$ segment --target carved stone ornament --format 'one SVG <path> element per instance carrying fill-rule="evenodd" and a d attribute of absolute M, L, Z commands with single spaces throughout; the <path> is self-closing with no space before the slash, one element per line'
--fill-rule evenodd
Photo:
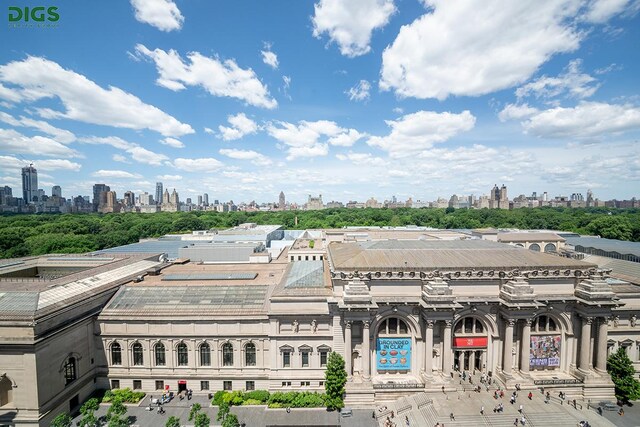
<path fill-rule="evenodd" d="M 630 316 L 630 318 L 629 322 L 631 327 L 635 327 L 637 323 L 637 318 L 635 314 L 634 314 Z"/>
<path fill-rule="evenodd" d="M 618 327 L 620 322 L 620 320 L 619 316 L 615 315 L 613 319 L 614 327 Z"/>
<path fill-rule="evenodd" d="M 297 320 L 294 320 L 292 323 L 292 329 L 294 333 L 297 333 L 299 330 L 299 324 Z"/>
<path fill-rule="evenodd" d="M 315 333 L 317 330 L 317 322 L 314 318 L 311 322 L 311 329 L 312 333 Z"/>

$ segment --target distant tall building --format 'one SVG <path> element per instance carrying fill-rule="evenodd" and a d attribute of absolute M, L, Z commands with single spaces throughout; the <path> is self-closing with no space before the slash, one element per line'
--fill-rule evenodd
<path fill-rule="evenodd" d="M 8 186 L 3 186 L 5 187 L 0 187 L 0 205 L 9 205 L 9 202 L 12 198 L 12 188 Z"/>
<path fill-rule="evenodd" d="M 157 182 L 156 185 L 155 200 L 157 204 L 161 204 L 163 200 L 163 186 L 162 182 Z"/>
<path fill-rule="evenodd" d="M 172 193 L 171 194 L 170 199 L 170 203 L 176 205 L 176 206 L 179 205 L 179 197 L 177 192 L 175 188 L 174 188 Z"/>
<path fill-rule="evenodd" d="M 324 205 L 323 203 L 321 194 L 317 197 L 313 197 L 310 195 L 308 195 L 308 200 L 305 206 L 306 210 L 319 210 L 324 209 Z"/>
<path fill-rule="evenodd" d="M 197 198 L 197 204 L 198 206 L 202 206 L 203 202 L 203 198 L 200 194 Z"/>
<path fill-rule="evenodd" d="M 139 195 L 139 201 L 140 205 L 150 205 L 154 203 L 154 200 L 152 195 L 146 192 L 143 192 L 143 193 Z"/>
<path fill-rule="evenodd" d="M 210 205 L 209 204 L 208 194 L 206 193 L 204 193 L 203 196 L 203 204 L 206 206 Z"/>
<path fill-rule="evenodd" d="M 52 197 L 57 197 L 62 198 L 62 191 L 60 186 L 57 185 L 52 187 Z"/>
<path fill-rule="evenodd" d="M 282 190 L 279 195 L 279 207 L 280 209 L 284 209 L 286 205 L 286 202 L 285 195 Z"/>
<path fill-rule="evenodd" d="M 507 191 L 507 187 L 503 184 L 501 188 L 500 189 L 499 196 L 500 198 L 499 199 L 501 203 L 501 205 L 506 202 L 508 207 L 508 200 Z"/>
<path fill-rule="evenodd" d="M 124 202 L 125 206 L 134 206 L 135 204 L 135 196 L 133 192 L 129 191 L 128 191 L 124 193 Z"/>
<path fill-rule="evenodd" d="M 587 191 L 587 195 L 586 206 L 589 207 L 593 206 L 594 204 L 594 200 L 593 193 L 591 189 L 588 189 Z"/>
<path fill-rule="evenodd" d="M 37 180 L 37 171 L 31 163 L 28 167 L 22 168 L 22 176 L 23 198 L 26 204 L 30 204 L 37 200 L 38 181 Z"/>
<path fill-rule="evenodd" d="M 101 199 L 101 194 L 110 191 L 110 187 L 108 185 L 104 184 L 94 184 L 93 189 L 93 200 L 94 210 L 96 210 L 97 211 L 101 203 L 104 204 L 105 201 L 103 196 Z"/>

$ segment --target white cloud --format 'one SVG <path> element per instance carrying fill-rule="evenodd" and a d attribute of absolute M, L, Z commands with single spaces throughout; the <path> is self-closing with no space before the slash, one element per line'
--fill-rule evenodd
<path fill-rule="evenodd" d="M 143 177 L 141 175 L 119 170 L 98 170 L 91 175 L 95 177 L 100 178 L 123 179 L 138 179 Z"/>
<path fill-rule="evenodd" d="M 131 155 L 132 159 L 138 162 L 155 166 L 159 166 L 169 159 L 166 155 L 153 152 L 142 147 L 135 143 L 130 142 L 118 137 L 98 137 L 93 136 L 89 137 L 83 137 L 78 139 L 81 143 L 96 144 L 100 144 L 109 145 L 115 148 L 123 150 Z"/>
<path fill-rule="evenodd" d="M 205 133 L 211 134 L 215 134 L 215 131 L 213 129 L 206 127 L 203 128 L 203 129 Z"/>
<path fill-rule="evenodd" d="M 525 81 L 554 54 L 575 51 L 585 33 L 578 32 L 572 21 L 580 10 L 581 0 L 551 0 L 543 2 L 519 2 L 508 0 L 486 0 L 480 8 L 475 1 L 422 0 L 429 9 L 427 13 L 410 24 L 402 27 L 396 39 L 383 53 L 383 61 L 380 83 L 381 90 L 394 90 L 397 95 L 407 97 L 444 99 L 451 95 L 476 96 L 507 88 Z"/>
<path fill-rule="evenodd" d="M 78 152 L 48 137 L 38 136 L 28 137 L 12 129 L 0 129 L 0 151 L 8 153 L 25 154 L 29 154 L 41 156 L 53 156 L 76 157 L 81 157 Z"/>
<path fill-rule="evenodd" d="M 365 136 L 354 129 L 348 129 L 342 128 L 332 121 L 322 120 L 313 122 L 307 121 L 300 121 L 298 125 L 286 122 L 278 122 L 279 127 L 270 123 L 266 128 L 268 134 L 287 146 L 287 160 L 292 160 L 299 157 L 307 157 L 324 156 L 328 154 L 329 148 L 329 144 L 333 145 L 348 146 L 352 145 L 359 139 Z"/>
<path fill-rule="evenodd" d="M 186 86 L 201 86 L 212 95 L 236 98 L 242 100 L 251 105 L 271 109 L 277 107 L 277 101 L 271 97 L 267 88 L 258 78 L 252 69 L 241 69 L 233 59 L 222 61 L 216 57 L 212 58 L 204 56 L 197 52 L 193 52 L 186 54 L 190 63 L 185 63 L 180 55 L 174 50 L 165 51 L 160 49 L 150 50 L 141 44 L 137 44 L 136 52 L 153 60 L 156 65 L 159 75 L 157 84 L 174 91 L 184 90 Z"/>
<path fill-rule="evenodd" d="M 499 119 L 503 122 L 508 120 L 517 119 L 522 119 L 536 114 L 539 110 L 535 108 L 531 107 L 527 104 L 507 104 L 503 109 L 498 115 Z"/>
<path fill-rule="evenodd" d="M 349 97 L 350 101 L 367 101 L 370 97 L 370 92 L 371 84 L 366 80 L 360 80 L 359 83 L 345 92 Z"/>
<path fill-rule="evenodd" d="M 126 164 L 132 163 L 124 156 L 119 154 L 115 154 L 112 156 L 112 160 L 117 162 L 124 163 L 128 163 Z"/>
<path fill-rule="evenodd" d="M 149 24 L 159 29 L 159 30 L 168 32 L 173 30 L 177 30 L 181 29 L 184 19 L 176 4 L 170 0 L 130 0 L 135 12 L 135 17 L 139 22 Z"/>
<path fill-rule="evenodd" d="M 290 97 L 289 90 L 292 78 L 289 76 L 283 75 L 282 77 L 283 81 L 283 85 L 282 90 L 284 96 L 290 100 L 291 100 L 291 95 Z"/>
<path fill-rule="evenodd" d="M 71 171 L 76 172 L 80 170 L 82 166 L 81 164 L 64 159 L 49 159 L 47 160 L 38 160 L 34 161 L 34 164 L 38 170 L 49 171 L 60 170 Z"/>
<path fill-rule="evenodd" d="M 387 25 L 390 18 L 396 11 L 393 0 L 351 0 L 347 1 L 337 0 L 320 0 L 314 7 L 315 13 L 312 19 L 314 27 L 313 35 L 319 39 L 326 32 L 331 41 L 338 44 L 341 54 L 350 57 L 360 56 L 369 52 L 372 32 Z"/>
<path fill-rule="evenodd" d="M 58 142 L 65 144 L 75 141 L 76 137 L 72 132 L 58 128 L 44 121 L 40 121 L 21 116 L 19 120 L 4 112 L 0 112 L 0 120 L 13 126 L 17 126 L 33 128 L 51 136 Z"/>
<path fill-rule="evenodd" d="M 385 166 L 387 162 L 383 158 L 373 156 L 371 153 L 358 153 L 350 152 L 346 154 L 337 154 L 336 158 L 342 161 L 350 161 L 356 165 L 369 165 L 374 166 L 381 167 Z"/>
<path fill-rule="evenodd" d="M 178 181 L 183 179 L 184 178 L 180 175 L 158 175 L 156 178 L 163 181 Z"/>
<path fill-rule="evenodd" d="M 176 148 L 183 148 L 186 146 L 182 142 L 174 138 L 167 137 L 160 141 L 161 144 L 170 146 Z"/>
<path fill-rule="evenodd" d="M 198 158 L 192 159 L 182 158 L 178 158 L 173 161 L 175 167 L 178 169 L 190 172 L 214 172 L 219 170 L 223 165 L 221 162 L 216 159 L 212 158 Z"/>
<path fill-rule="evenodd" d="M 476 119 L 468 110 L 458 114 L 447 112 L 439 113 L 428 111 L 421 111 L 403 116 L 397 120 L 391 120 L 385 121 L 392 131 L 385 137 L 373 136 L 366 142 L 371 146 L 377 147 L 388 152 L 391 157 L 406 157 L 429 148 L 435 143 L 444 142 L 460 133 L 473 129 Z"/>
<path fill-rule="evenodd" d="M 582 99 L 592 96 L 600 86 L 595 78 L 587 74 L 582 73 L 580 69 L 582 62 L 579 58 L 570 62 L 563 73 L 556 77 L 543 76 L 521 87 L 516 90 L 516 97 L 521 98 L 532 95 L 538 98 L 552 98 L 566 93 L 572 97 Z"/>
<path fill-rule="evenodd" d="M 234 159 L 243 160 L 250 160 L 254 164 L 260 166 L 267 166 L 272 164 L 272 161 L 267 157 L 255 151 L 251 150 L 225 149 L 221 149 L 219 152 L 220 154 Z"/>
<path fill-rule="evenodd" d="M 399 114 L 403 114 L 404 111 L 403 108 L 399 107 L 394 107 L 392 111 L 395 113 Z"/>
<path fill-rule="evenodd" d="M 240 113 L 234 116 L 228 116 L 228 122 L 233 126 L 227 127 L 220 125 L 219 128 L 220 133 L 219 137 L 226 141 L 235 140 L 239 139 L 247 135 L 256 133 L 259 128 L 257 124 L 243 113 Z"/>
<path fill-rule="evenodd" d="M 628 10 L 629 6 L 633 6 L 634 0 L 592 0 L 589 5 L 587 12 L 584 17 L 585 20 L 592 23 L 600 24 L 604 23 L 613 17 Z M 637 0 L 635 6 L 637 10 Z"/>
<path fill-rule="evenodd" d="M 276 69 L 278 68 L 279 64 L 277 56 L 272 50 L 271 52 L 271 45 L 269 44 L 265 44 L 265 50 L 261 51 L 263 62 L 271 67 L 271 68 Z"/>
<path fill-rule="evenodd" d="M 640 130 L 640 108 L 630 105 L 611 104 L 596 102 L 583 102 L 572 108 L 557 107 L 538 112 L 522 123 L 523 128 L 526 133 L 536 136 L 547 138 L 576 139 L 595 138 L 635 130 Z"/>
<path fill-rule="evenodd" d="M 22 101 L 23 100 L 23 96 L 21 95 L 19 91 L 9 88 L 6 87 L 1 84 L 0 85 L 0 99 L 4 99 L 11 102 L 17 103 Z"/>
<path fill-rule="evenodd" d="M 40 57 L 29 57 L 22 61 L 16 61 L 0 66 L 0 80 L 23 87 L 22 95 L 27 102 L 47 98 L 58 97 L 67 111 L 56 111 L 46 108 L 36 109 L 41 116 L 47 118 L 65 118 L 88 123 L 140 130 L 147 129 L 156 131 L 165 136 L 178 136 L 193 133 L 193 129 L 187 124 L 182 123 L 154 106 L 144 103 L 137 97 L 111 85 L 108 89 L 104 89 L 82 75 L 62 68 L 59 64 Z"/>

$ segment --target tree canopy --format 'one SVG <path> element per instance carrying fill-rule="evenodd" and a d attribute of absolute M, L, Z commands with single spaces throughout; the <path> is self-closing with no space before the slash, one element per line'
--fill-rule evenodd
<path fill-rule="evenodd" d="M 610 356 L 607 361 L 607 369 L 615 385 L 615 393 L 617 398 L 624 402 L 640 399 L 640 382 L 635 377 L 635 370 L 632 362 L 629 358 L 624 348 L 620 347 L 617 351 Z"/>
<path fill-rule="evenodd" d="M 342 356 L 335 352 L 331 352 L 328 359 L 327 367 L 325 373 L 325 385 L 327 408 L 331 410 L 340 409 L 344 407 L 343 398 L 345 391 L 345 386 L 347 379 L 347 373 L 345 369 L 345 362 Z"/>
<path fill-rule="evenodd" d="M 329 228 L 340 228 L 346 226 L 395 226 L 414 225 L 448 229 L 489 227 L 531 229 L 552 229 L 597 235 L 607 238 L 636 241 L 640 241 L 640 209 L 587 208 L 581 209 L 559 208 L 516 209 L 511 211 L 496 209 L 413 209 L 409 208 L 383 209 L 350 209 L 343 208 L 311 211 L 240 212 L 221 213 L 210 211 L 178 212 L 163 212 L 152 214 L 124 213 L 120 214 L 0 214 L 0 258 L 8 258 L 55 253 L 83 253 L 137 242 L 141 239 L 161 236 L 170 233 L 184 233 L 199 229 L 228 228 L 246 222 L 281 225 L 288 229 Z"/>

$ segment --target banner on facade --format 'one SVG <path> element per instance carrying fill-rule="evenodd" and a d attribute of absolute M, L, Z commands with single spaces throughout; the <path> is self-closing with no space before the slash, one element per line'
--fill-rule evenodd
<path fill-rule="evenodd" d="M 411 360 L 411 338 L 377 338 L 376 357 L 377 371 L 388 370 L 410 370 Z"/>
<path fill-rule="evenodd" d="M 530 368 L 560 367 L 561 336 L 557 335 L 544 335 L 542 336 L 532 336 L 530 342 L 531 342 L 530 351 Z"/>
<path fill-rule="evenodd" d="M 456 337 L 454 340 L 454 347 L 461 348 L 486 348 L 488 340 L 487 337 L 463 338 Z"/>

